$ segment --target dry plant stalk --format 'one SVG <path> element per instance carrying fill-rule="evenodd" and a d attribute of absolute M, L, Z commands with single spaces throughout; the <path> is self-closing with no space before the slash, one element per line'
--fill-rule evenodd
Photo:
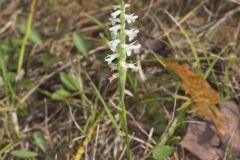
<path fill-rule="evenodd" d="M 215 105 L 220 101 L 220 97 L 219 96 L 215 91 L 203 77 L 195 72 L 191 67 L 186 64 L 179 64 L 172 61 L 167 60 L 163 60 L 167 67 L 171 70 L 179 77 L 180 77 L 182 81 L 181 86 L 191 97 L 194 107 L 192 111 L 201 117 L 214 123 L 216 130 L 221 136 L 224 131 L 223 130 L 222 123 L 226 118 L 218 109 Z"/>
<path fill-rule="evenodd" d="M 101 120 L 102 120 L 103 116 L 105 113 L 106 112 L 102 111 L 94 123 L 91 127 L 86 135 L 86 137 L 82 144 L 80 144 L 74 157 L 74 160 L 80 160 L 82 156 L 85 152 L 85 149 L 89 143 L 92 138 L 94 134 L 95 129 Z"/>

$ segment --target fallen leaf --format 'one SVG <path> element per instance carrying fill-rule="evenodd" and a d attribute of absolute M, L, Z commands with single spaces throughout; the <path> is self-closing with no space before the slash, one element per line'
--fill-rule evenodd
<path fill-rule="evenodd" d="M 239 114 L 240 110 L 239 106 L 237 106 L 235 102 L 231 101 L 220 102 L 220 113 L 230 117 L 222 122 L 222 130 L 223 128 L 222 136 L 216 133 L 213 128 L 212 123 L 208 122 L 196 123 L 189 123 L 187 131 L 183 139 L 180 144 L 189 151 L 197 157 L 202 160 L 216 160 L 223 159 L 227 153 L 227 149 L 229 146 L 234 160 L 238 156 L 240 156 L 240 131 Z M 194 119 L 190 121 L 197 121 Z"/>
<path fill-rule="evenodd" d="M 214 123 L 217 131 L 221 134 L 222 130 L 221 122 L 226 118 L 218 109 L 215 105 L 220 101 L 220 97 L 219 96 L 211 87 L 205 79 L 201 75 L 196 73 L 192 68 L 186 64 L 179 64 L 172 61 L 167 60 L 163 60 L 163 61 L 167 67 L 173 71 L 177 76 L 181 78 L 182 82 L 181 85 L 184 90 L 188 92 L 188 93 L 191 97 L 194 107 L 192 111 L 201 117 Z"/>
<path fill-rule="evenodd" d="M 207 123 L 203 122 L 204 123 L 190 123 L 188 127 L 187 132 L 184 138 L 181 142 L 180 144 L 189 151 L 197 157 L 202 160 L 217 160 L 224 155 L 221 149 L 217 147 L 221 146 L 220 145 L 220 140 L 213 130 L 210 127 L 210 123 L 206 122 Z M 190 120 L 193 121 L 195 120 Z"/>
<path fill-rule="evenodd" d="M 225 148 L 229 146 L 231 147 L 232 154 L 233 153 L 237 155 L 240 155 L 240 121 L 239 123 L 240 118 L 239 116 L 240 110 L 240 106 L 239 106 L 233 101 L 226 101 L 221 103 L 220 104 L 220 109 L 222 113 L 223 114 L 229 117 L 229 118 L 222 122 L 222 128 L 223 130 L 222 135 L 220 135 L 224 148 Z"/>

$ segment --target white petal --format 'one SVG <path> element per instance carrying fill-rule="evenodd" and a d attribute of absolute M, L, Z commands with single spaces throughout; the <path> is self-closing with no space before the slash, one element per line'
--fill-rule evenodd
<path fill-rule="evenodd" d="M 112 39 L 119 39 L 119 35 L 117 34 L 118 35 L 111 34 Z"/>
<path fill-rule="evenodd" d="M 111 14 L 112 18 L 116 18 L 121 14 L 121 10 L 117 10 L 112 13 Z"/>
<path fill-rule="evenodd" d="M 122 46 L 125 50 L 126 51 L 128 56 L 130 56 L 132 52 L 132 51 L 136 53 L 139 53 L 141 46 L 140 44 L 135 41 L 136 42 L 134 42 L 130 44 L 123 44 Z"/>
<path fill-rule="evenodd" d="M 119 46 L 120 40 L 119 39 L 115 39 L 115 40 L 108 42 L 108 44 L 110 48 L 113 52 L 116 52 L 117 48 L 118 44 Z"/>
<path fill-rule="evenodd" d="M 125 61 L 121 61 L 120 64 L 124 69 L 131 69 L 135 71 L 137 71 L 139 69 L 138 66 L 135 65 L 131 63 L 126 63 Z"/>
<path fill-rule="evenodd" d="M 131 14 L 130 15 L 126 14 L 124 16 L 126 21 L 130 24 L 130 23 L 135 22 L 135 20 L 139 17 L 137 15 Z"/>
<path fill-rule="evenodd" d="M 126 50 L 127 56 L 131 56 L 132 52 L 131 50 Z"/>
<path fill-rule="evenodd" d="M 127 68 L 131 69 L 135 71 L 137 71 L 139 69 L 138 66 L 135 65 L 131 63 L 128 63 L 127 66 Z"/>
<path fill-rule="evenodd" d="M 125 32 L 128 37 L 129 37 L 129 41 L 131 41 L 136 37 L 139 32 L 140 31 L 136 29 L 132 29 L 128 30 L 126 28 Z"/>
<path fill-rule="evenodd" d="M 120 23 L 120 19 L 118 18 L 109 18 L 109 22 L 110 21 L 112 25 L 117 25 L 115 24 Z"/>
<path fill-rule="evenodd" d="M 123 44 L 122 46 L 125 50 L 127 54 L 127 56 L 131 56 L 132 50 L 129 46 L 128 44 Z"/>
<path fill-rule="evenodd" d="M 121 27 L 120 25 L 116 25 L 108 29 L 111 31 L 112 35 L 117 36 L 118 35 L 118 31 L 122 28 Z"/>
<path fill-rule="evenodd" d="M 140 52 L 141 44 L 137 43 L 134 47 L 134 53 L 138 54 Z"/>
<path fill-rule="evenodd" d="M 113 54 L 109 55 L 105 57 L 105 61 L 109 62 L 107 63 L 110 64 L 111 64 L 113 60 L 114 60 L 120 56 L 116 53 Z"/>

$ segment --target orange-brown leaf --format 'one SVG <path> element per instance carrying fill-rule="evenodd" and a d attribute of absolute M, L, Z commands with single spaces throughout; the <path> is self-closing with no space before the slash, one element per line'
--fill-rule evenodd
<path fill-rule="evenodd" d="M 217 130 L 220 130 L 221 127 L 219 122 L 223 120 L 224 118 L 224 114 L 223 116 L 215 105 L 220 101 L 219 95 L 215 92 L 206 80 L 200 75 L 195 72 L 189 65 L 185 64 L 179 64 L 172 61 L 166 60 L 164 60 L 164 62 L 168 68 L 174 72 L 177 76 L 181 78 L 182 81 L 181 86 L 191 97 L 195 107 L 193 109 L 194 112 L 200 116 L 215 123 Z"/>

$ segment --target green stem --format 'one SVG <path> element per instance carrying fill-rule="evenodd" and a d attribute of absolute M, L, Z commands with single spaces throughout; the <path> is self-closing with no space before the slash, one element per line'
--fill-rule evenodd
<path fill-rule="evenodd" d="M 118 66 L 119 80 L 119 85 L 120 101 L 119 105 L 120 109 L 120 112 L 121 122 L 124 128 L 125 136 L 124 136 L 126 148 L 127 148 L 127 156 L 129 160 L 133 159 L 132 158 L 131 153 L 128 136 L 128 128 L 126 111 L 125 102 L 125 87 L 126 81 L 127 69 L 125 65 L 124 67 L 124 63 L 126 63 L 126 59 L 127 57 L 125 49 L 121 46 L 121 44 L 125 44 L 126 35 L 125 32 L 126 25 L 124 16 L 125 12 L 124 1 L 122 0 L 121 5 L 121 12 L 122 10 L 120 17 L 121 28 L 120 31 L 120 44 L 118 48 L 119 58 Z"/>

